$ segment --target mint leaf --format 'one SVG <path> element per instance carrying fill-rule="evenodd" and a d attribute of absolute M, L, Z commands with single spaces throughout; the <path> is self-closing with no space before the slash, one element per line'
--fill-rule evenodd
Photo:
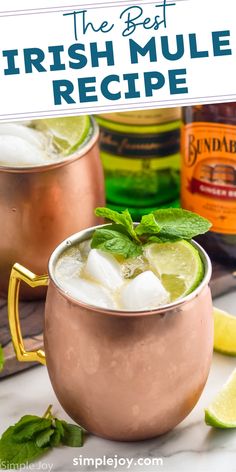
<path fill-rule="evenodd" d="M 18 442 L 23 442 L 28 439 L 31 439 L 35 433 L 40 432 L 51 427 L 52 421 L 49 419 L 42 418 L 37 416 L 29 415 L 25 415 L 15 424 L 13 433 L 13 439 Z"/>
<path fill-rule="evenodd" d="M 82 428 L 76 425 L 68 423 L 64 421 L 60 422 L 62 423 L 64 430 L 64 435 L 62 438 L 62 444 L 72 447 L 79 447 L 83 446 L 83 432 Z"/>
<path fill-rule="evenodd" d="M 96 216 L 99 216 L 110 220 L 117 224 L 119 224 L 125 227 L 128 233 L 132 238 L 138 242 L 139 242 L 139 238 L 137 236 L 133 226 L 133 222 L 130 214 L 128 209 L 124 210 L 121 214 L 115 211 L 108 208 L 102 207 L 98 207 L 100 208 L 96 208 L 95 212 Z"/>
<path fill-rule="evenodd" d="M 2 346 L 0 344 L 0 371 L 3 369 L 4 365 L 4 354 Z"/>
<path fill-rule="evenodd" d="M 50 440 L 50 444 L 53 448 L 53 446 L 57 446 L 61 443 L 65 432 L 64 433 L 63 421 L 59 420 L 60 419 L 55 418 L 54 425 L 54 432 Z"/>
<path fill-rule="evenodd" d="M 142 247 L 135 242 L 130 239 L 127 235 L 111 229 L 107 228 L 96 229 L 92 237 L 91 247 L 99 249 L 108 252 L 117 254 L 122 256 L 125 258 L 133 257 L 137 257 L 138 255 L 142 254 Z"/>
<path fill-rule="evenodd" d="M 35 438 L 35 442 L 38 447 L 49 446 L 51 445 L 50 441 L 51 437 L 54 433 L 55 430 L 53 428 L 49 428 L 45 430 L 38 433 L 37 434 Z"/>
<path fill-rule="evenodd" d="M 56 418 L 55 419 L 55 427 L 56 429 L 59 433 L 61 437 L 64 435 L 64 429 L 63 424 L 65 422 Z"/>
<path fill-rule="evenodd" d="M 161 235 L 159 232 L 158 236 L 153 235 L 153 236 L 148 237 L 147 241 L 145 245 L 147 245 L 153 243 L 172 243 L 184 239 L 176 236 L 168 235 Z"/>
<path fill-rule="evenodd" d="M 153 213 L 150 214 L 142 216 L 141 222 L 140 223 L 136 228 L 136 234 L 140 235 L 140 236 L 144 234 L 157 234 L 159 233 L 161 229 L 157 222 Z"/>
<path fill-rule="evenodd" d="M 5 432 L 2 436 L 0 442 L 0 463 L 7 462 L 11 463 L 13 465 L 17 468 L 18 465 L 26 463 L 28 461 L 32 461 L 44 453 L 48 448 L 44 448 L 38 447 L 36 443 L 32 440 L 28 440 L 23 442 L 16 442 L 13 438 L 14 426 L 10 426 Z"/>
<path fill-rule="evenodd" d="M 211 223 L 206 219 L 196 214 L 186 210 L 174 208 L 172 209 L 161 209 L 154 212 L 153 213 L 157 222 L 161 229 L 158 235 L 159 237 L 166 236 L 166 238 L 170 240 L 174 236 L 179 238 L 188 240 L 205 233 L 210 229 Z"/>
<path fill-rule="evenodd" d="M 60 445 L 61 441 L 61 436 L 58 430 L 56 429 L 54 429 L 53 433 L 50 439 L 50 446 L 52 447 L 56 447 Z"/>
<path fill-rule="evenodd" d="M 63 437 L 65 432 L 64 431 L 63 424 L 61 424 L 64 422 L 56 418 L 54 418 L 54 428 L 53 433 L 50 439 L 50 444 L 52 447 L 57 446 L 62 442 L 62 437 Z"/>

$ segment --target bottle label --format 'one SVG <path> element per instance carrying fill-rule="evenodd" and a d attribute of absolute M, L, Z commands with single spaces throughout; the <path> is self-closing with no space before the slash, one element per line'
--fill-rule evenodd
<path fill-rule="evenodd" d="M 236 234 L 236 126 L 232 126 L 225 124 L 199 122 L 185 125 L 182 130 L 181 143 L 182 166 L 181 193 L 181 201 L 183 208 L 193 211 L 209 219 L 212 224 L 212 231 L 224 234 Z"/>
<path fill-rule="evenodd" d="M 118 156 L 123 156 L 131 158 L 160 158 L 177 153 L 179 149 L 180 132 L 179 128 L 169 131 L 152 135 L 138 134 L 126 134 L 117 132 L 114 130 L 106 129 L 100 126 L 100 149 L 104 152 Z"/>

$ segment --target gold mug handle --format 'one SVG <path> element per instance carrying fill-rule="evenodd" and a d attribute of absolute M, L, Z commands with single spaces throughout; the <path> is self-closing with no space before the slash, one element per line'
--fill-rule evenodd
<path fill-rule="evenodd" d="M 49 282 L 49 278 L 48 275 L 37 276 L 33 273 L 21 265 L 17 263 L 15 263 L 11 271 L 8 293 L 8 314 L 11 336 L 17 359 L 24 362 L 38 362 L 44 365 L 46 364 L 45 353 L 44 351 L 40 349 L 36 351 L 28 351 L 25 349 L 21 331 L 19 315 L 19 293 L 21 280 L 23 281 L 33 288 L 41 286 L 47 286 Z"/>

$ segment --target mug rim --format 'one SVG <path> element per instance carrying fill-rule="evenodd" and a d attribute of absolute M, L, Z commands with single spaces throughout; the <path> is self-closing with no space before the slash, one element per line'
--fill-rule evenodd
<path fill-rule="evenodd" d="M 55 269 L 56 263 L 66 248 L 74 244 L 88 240 L 96 229 L 108 226 L 112 223 L 107 224 L 97 225 L 80 231 L 67 238 L 56 247 L 49 258 L 48 267 L 48 271 L 50 282 L 52 282 L 57 290 L 68 300 L 81 307 L 93 312 L 101 313 L 114 316 L 125 316 L 123 317 L 132 316 L 143 316 L 159 314 L 173 310 L 184 305 L 198 296 L 206 286 L 208 286 L 212 273 L 212 264 L 208 255 L 201 245 L 196 242 L 197 241 L 191 240 L 190 242 L 198 251 L 204 266 L 204 277 L 200 283 L 193 291 L 182 298 L 171 303 L 150 310 L 130 311 L 115 309 L 111 309 L 100 307 L 86 303 L 74 297 L 60 285 L 55 276 Z"/>
<path fill-rule="evenodd" d="M 0 172 L 13 173 L 27 173 L 42 172 L 62 167 L 76 161 L 86 155 L 89 150 L 93 147 L 98 139 L 99 135 L 99 127 L 95 119 L 91 116 L 89 116 L 91 123 L 91 127 L 90 131 L 82 143 L 77 150 L 76 150 L 70 155 L 58 161 L 43 164 L 39 164 L 32 166 L 10 166 L 0 165 Z"/>

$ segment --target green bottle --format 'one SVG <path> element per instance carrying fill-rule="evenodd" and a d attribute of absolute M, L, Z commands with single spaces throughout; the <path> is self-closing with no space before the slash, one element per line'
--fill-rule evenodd
<path fill-rule="evenodd" d="M 134 219 L 139 220 L 142 215 L 159 208 L 179 206 L 179 178 L 180 156 L 180 108 L 166 109 L 116 113 L 96 116 L 96 118 L 100 126 L 100 152 L 105 174 L 107 206 L 120 211 L 125 208 L 129 209 Z"/>

